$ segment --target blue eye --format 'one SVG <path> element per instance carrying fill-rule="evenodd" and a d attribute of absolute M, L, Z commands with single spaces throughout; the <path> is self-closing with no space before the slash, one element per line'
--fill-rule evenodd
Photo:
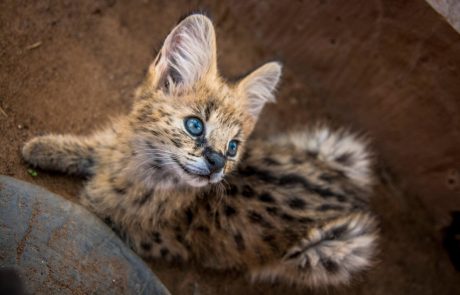
<path fill-rule="evenodd" d="M 238 141 L 234 140 L 231 140 L 228 145 L 227 155 L 233 157 L 237 154 L 238 146 Z"/>
<path fill-rule="evenodd" d="M 198 136 L 202 135 L 204 130 L 204 126 L 203 122 L 199 119 L 195 117 L 190 117 L 185 119 L 184 124 L 187 131 L 188 132 L 193 136 Z"/>

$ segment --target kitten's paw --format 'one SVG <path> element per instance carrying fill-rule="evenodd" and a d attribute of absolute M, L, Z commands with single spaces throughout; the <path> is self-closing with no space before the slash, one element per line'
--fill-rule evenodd
<path fill-rule="evenodd" d="M 79 175 L 88 175 L 92 173 L 92 169 L 95 161 L 94 156 L 94 143 L 85 139 L 70 135 L 47 135 L 33 138 L 25 144 L 22 150 L 22 155 L 26 162 L 36 167 L 46 170 L 50 170 Z"/>
<path fill-rule="evenodd" d="M 22 149 L 22 156 L 26 162 L 36 166 L 39 165 L 40 159 L 42 159 L 44 155 L 46 152 L 47 147 L 46 140 L 43 139 L 43 137 L 36 137 L 26 142 Z"/>

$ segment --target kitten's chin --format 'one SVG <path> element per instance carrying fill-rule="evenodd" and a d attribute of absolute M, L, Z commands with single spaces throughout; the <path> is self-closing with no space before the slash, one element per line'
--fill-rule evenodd
<path fill-rule="evenodd" d="M 185 185 L 198 188 L 203 187 L 209 184 L 210 182 L 210 178 L 206 176 L 193 175 L 185 171 L 179 166 L 174 169 L 173 168 L 173 172 L 177 177 L 182 184 Z"/>
<path fill-rule="evenodd" d="M 220 182 L 223 178 L 223 171 L 221 170 L 220 172 L 211 174 L 210 177 L 209 182 L 213 184 Z"/>
<path fill-rule="evenodd" d="M 197 177 L 193 177 L 188 176 L 188 179 L 186 178 L 187 179 L 181 178 L 189 185 L 193 187 L 203 187 L 210 184 L 215 184 L 221 181 L 223 177 L 223 173 L 219 172 L 211 175 L 208 177 L 204 178 L 199 176 Z"/>
<path fill-rule="evenodd" d="M 197 187 L 197 188 L 206 186 L 207 185 L 210 183 L 208 180 L 202 179 L 204 180 L 198 179 L 189 179 L 184 181 L 189 185 L 193 187 Z"/>

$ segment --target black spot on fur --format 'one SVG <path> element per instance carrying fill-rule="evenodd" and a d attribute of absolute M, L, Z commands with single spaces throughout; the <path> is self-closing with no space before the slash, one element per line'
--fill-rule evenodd
<path fill-rule="evenodd" d="M 293 241 L 297 242 L 300 237 L 300 234 L 292 229 L 288 227 L 286 227 L 283 232 L 283 234 L 284 238 L 288 241 Z"/>
<path fill-rule="evenodd" d="M 279 185 L 285 186 L 294 185 L 301 185 L 307 190 L 311 192 L 313 192 L 325 198 L 334 197 L 339 197 L 344 195 L 342 195 L 334 192 L 329 189 L 320 187 L 311 183 L 305 178 L 299 175 L 295 174 L 288 174 L 280 177 L 279 181 Z"/>
<path fill-rule="evenodd" d="M 277 178 L 271 172 L 262 170 L 258 170 L 255 176 L 261 180 L 267 182 L 272 182 L 270 183 L 276 182 Z"/>
<path fill-rule="evenodd" d="M 338 210 L 342 210 L 344 208 L 341 206 L 330 204 L 324 204 L 320 206 L 315 209 L 319 211 Z"/>
<path fill-rule="evenodd" d="M 160 254 L 162 258 L 167 258 L 165 257 L 169 254 L 169 250 L 165 248 L 161 248 L 160 250 Z"/>
<path fill-rule="evenodd" d="M 186 241 L 182 232 L 178 231 L 177 232 L 177 228 L 175 228 L 176 232 L 175 237 L 178 242 L 188 250 L 192 249 L 191 248 L 187 241 Z"/>
<path fill-rule="evenodd" d="M 220 220 L 220 215 L 219 211 L 215 211 L 214 214 L 214 218 L 215 222 L 214 224 L 217 229 L 221 229 L 221 224 L 219 220 Z"/>
<path fill-rule="evenodd" d="M 279 251 L 278 245 L 277 245 L 275 236 L 270 234 L 269 234 L 262 236 L 262 240 L 268 244 L 272 250 L 272 251 L 277 252 Z"/>
<path fill-rule="evenodd" d="M 337 200 L 340 202 L 342 202 L 342 203 L 347 201 L 347 198 L 343 195 L 336 195 Z"/>
<path fill-rule="evenodd" d="M 227 195 L 232 196 L 234 196 L 238 194 L 238 187 L 236 185 L 232 184 L 230 184 L 227 190 Z"/>
<path fill-rule="evenodd" d="M 191 208 L 188 208 L 185 212 L 187 224 L 190 225 L 192 223 L 194 216 L 193 212 L 192 212 Z"/>
<path fill-rule="evenodd" d="M 306 205 L 306 202 L 302 199 L 297 197 L 293 197 L 287 201 L 289 207 L 295 210 L 300 210 L 305 209 Z"/>
<path fill-rule="evenodd" d="M 143 206 L 144 205 L 151 199 L 153 195 L 153 191 L 151 190 L 149 191 L 148 191 L 139 199 L 138 199 L 135 201 L 139 206 Z"/>
<path fill-rule="evenodd" d="M 224 214 L 228 217 L 229 217 L 233 216 L 237 214 L 237 210 L 233 207 L 229 205 L 224 205 Z"/>
<path fill-rule="evenodd" d="M 298 157 L 292 157 L 291 159 L 291 163 L 297 165 L 303 164 L 304 162 L 304 160 Z"/>
<path fill-rule="evenodd" d="M 242 196 L 246 198 L 250 198 L 254 197 L 255 193 L 255 191 L 248 185 L 244 185 L 242 191 Z"/>
<path fill-rule="evenodd" d="M 298 222 L 306 224 L 304 223 L 310 223 L 314 221 L 312 218 L 306 217 L 301 217 L 297 219 L 298 221 Z"/>
<path fill-rule="evenodd" d="M 180 244 L 184 244 L 185 242 L 183 236 L 179 233 L 177 233 L 175 237 L 176 237 L 176 239 Z"/>
<path fill-rule="evenodd" d="M 105 225 L 106 223 L 109 227 L 114 228 L 116 226 L 112 219 L 113 218 L 107 217 L 105 218 L 104 219 Z"/>
<path fill-rule="evenodd" d="M 205 209 L 208 214 L 211 214 L 212 213 L 212 209 L 210 203 L 208 202 L 206 202 L 204 206 L 205 206 Z M 203 195 L 204 199 L 205 198 L 207 197 Z"/>
<path fill-rule="evenodd" d="M 178 148 L 182 148 L 183 146 L 182 142 L 177 138 L 172 138 L 170 139 L 173 144 Z"/>
<path fill-rule="evenodd" d="M 156 244 L 161 244 L 162 242 L 161 234 L 159 232 L 155 231 L 153 232 L 152 233 L 152 238 L 153 242 L 158 243 Z"/>
<path fill-rule="evenodd" d="M 161 118 L 162 117 L 169 117 L 170 115 L 170 114 L 166 112 L 161 108 L 160 108 L 157 110 Z"/>
<path fill-rule="evenodd" d="M 276 166 L 280 165 L 280 161 L 279 163 L 277 160 L 270 157 L 266 157 L 262 159 L 263 163 L 265 163 L 267 165 Z"/>
<path fill-rule="evenodd" d="M 248 211 L 248 217 L 251 222 L 254 223 L 261 225 L 263 227 L 268 228 L 272 228 L 272 226 L 269 222 L 264 219 L 262 215 L 256 212 L 251 210 L 252 211 Z"/>
<path fill-rule="evenodd" d="M 239 169 L 239 173 L 244 176 L 253 176 L 258 178 L 263 181 L 268 182 L 276 182 L 277 178 L 270 172 L 265 170 L 262 170 L 252 166 L 247 166 Z"/>
<path fill-rule="evenodd" d="M 294 217 L 286 213 L 284 213 L 280 216 L 283 220 L 288 221 L 293 221 L 294 219 Z"/>
<path fill-rule="evenodd" d="M 256 248 L 255 251 L 255 253 L 257 257 L 260 264 L 264 264 L 267 262 L 267 258 L 266 255 L 263 254 L 260 248 Z"/>
<path fill-rule="evenodd" d="M 335 172 L 328 173 L 324 173 L 319 176 L 319 179 L 324 181 L 330 183 L 337 180 L 341 179 L 345 177 L 345 175 L 343 172 L 339 171 L 333 171 Z"/>
<path fill-rule="evenodd" d="M 297 251 L 292 253 L 285 258 L 289 259 L 294 259 L 300 256 L 302 252 L 301 251 Z"/>
<path fill-rule="evenodd" d="M 251 153 L 250 152 L 246 150 L 241 157 L 241 161 L 244 162 L 248 160 L 251 156 Z"/>
<path fill-rule="evenodd" d="M 330 273 L 337 273 L 339 270 L 339 265 L 335 262 L 329 259 L 321 259 L 321 263 L 326 270 Z"/>
<path fill-rule="evenodd" d="M 324 181 L 330 183 L 337 179 L 337 177 L 331 174 L 324 173 L 319 176 L 319 179 Z"/>
<path fill-rule="evenodd" d="M 82 174 L 87 176 L 92 175 L 91 169 L 96 163 L 95 159 L 94 159 L 91 157 L 87 157 L 83 159 L 82 159 L 79 165 L 80 166 L 79 170 L 82 171 Z"/>
<path fill-rule="evenodd" d="M 172 256 L 171 261 L 172 264 L 176 265 L 180 265 L 184 263 L 184 259 L 179 254 L 175 254 L 177 255 Z"/>
<path fill-rule="evenodd" d="M 127 188 L 125 187 L 121 187 L 117 186 L 119 187 L 114 187 L 114 191 L 119 194 L 124 195 L 126 194 L 127 190 Z"/>
<path fill-rule="evenodd" d="M 205 226 L 200 225 L 202 226 L 198 226 L 194 229 L 197 231 L 205 234 L 209 234 L 209 228 Z"/>
<path fill-rule="evenodd" d="M 305 178 L 299 175 L 295 174 L 288 174 L 280 177 L 279 182 L 279 184 L 285 186 L 289 185 L 293 185 L 300 184 L 305 186 L 306 185 L 305 183 L 307 182 Z"/>
<path fill-rule="evenodd" d="M 142 241 L 141 246 L 144 251 L 150 251 L 152 247 L 152 244 L 151 244 L 147 242 L 143 242 Z"/>
<path fill-rule="evenodd" d="M 113 227 L 114 226 L 114 222 L 113 221 L 110 217 L 106 217 L 105 216 L 104 221 L 109 227 Z"/>
<path fill-rule="evenodd" d="M 216 109 L 217 105 L 215 100 L 214 99 L 210 99 L 206 104 L 204 111 L 205 116 L 205 120 L 208 121 L 212 112 Z"/>
<path fill-rule="evenodd" d="M 266 207 L 265 209 L 267 213 L 269 213 L 271 215 L 277 215 L 278 213 L 278 208 L 274 207 Z"/>
<path fill-rule="evenodd" d="M 151 116 L 152 112 L 152 108 L 151 105 L 146 105 L 141 109 L 140 109 L 138 114 L 137 115 L 137 120 L 140 122 L 153 122 L 157 121 L 157 118 Z"/>
<path fill-rule="evenodd" d="M 296 174 L 287 174 L 280 177 L 275 176 L 271 172 L 266 170 L 262 170 L 252 166 L 247 166 L 239 169 L 239 173 L 243 176 L 253 176 L 265 182 L 277 184 L 283 186 L 289 186 L 300 185 L 304 187 L 304 189 L 317 194 L 325 198 L 333 197 L 340 198 L 344 197 L 342 194 L 334 192 L 327 188 L 323 188 L 317 185 L 311 183 L 304 177 L 300 175 Z"/>
<path fill-rule="evenodd" d="M 157 169 L 160 168 L 162 167 L 160 166 L 164 163 L 163 162 L 160 158 L 156 158 L 155 160 L 154 158 L 154 163 Z"/>
<path fill-rule="evenodd" d="M 328 234 L 327 238 L 331 240 L 337 239 L 342 237 L 342 236 L 347 230 L 347 225 L 343 225 L 338 227 L 337 227 L 331 230 Z"/>
<path fill-rule="evenodd" d="M 337 162 L 346 166 L 350 166 L 353 165 L 353 161 L 352 160 L 353 154 L 348 152 L 349 153 L 345 153 L 339 156 L 335 159 Z"/>
<path fill-rule="evenodd" d="M 259 200 L 266 203 L 275 203 L 275 199 L 273 197 L 270 193 L 265 192 L 261 194 L 258 197 Z"/>
<path fill-rule="evenodd" d="M 245 250 L 245 243 L 243 238 L 241 234 L 241 233 L 238 232 L 238 233 L 234 235 L 234 240 L 236 244 L 237 250 L 241 252 Z"/>
<path fill-rule="evenodd" d="M 318 154 L 318 152 L 316 151 L 307 151 L 307 156 L 311 158 L 317 158 Z"/>
<path fill-rule="evenodd" d="M 262 241 L 268 242 L 273 241 L 275 240 L 275 236 L 274 235 L 270 235 L 270 234 L 268 235 L 264 235 L 262 239 L 264 240 Z"/>

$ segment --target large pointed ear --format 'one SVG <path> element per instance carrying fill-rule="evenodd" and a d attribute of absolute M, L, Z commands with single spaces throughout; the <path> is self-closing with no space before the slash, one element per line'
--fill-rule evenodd
<path fill-rule="evenodd" d="M 212 23 L 208 17 L 199 14 L 195 14 L 187 17 L 178 24 L 170 33 L 165 40 L 162 48 L 149 70 L 153 76 L 151 81 L 156 88 L 160 87 L 164 88 L 168 91 L 174 89 L 178 90 L 189 87 L 204 77 L 209 74 L 216 74 L 217 70 L 216 61 L 216 47 L 215 32 Z"/>
<path fill-rule="evenodd" d="M 246 98 L 249 111 L 253 117 L 257 119 L 266 102 L 275 102 L 274 91 L 280 79 L 282 68 L 281 63 L 275 62 L 269 62 L 255 70 L 247 76 L 239 83 L 238 88 Z"/>

